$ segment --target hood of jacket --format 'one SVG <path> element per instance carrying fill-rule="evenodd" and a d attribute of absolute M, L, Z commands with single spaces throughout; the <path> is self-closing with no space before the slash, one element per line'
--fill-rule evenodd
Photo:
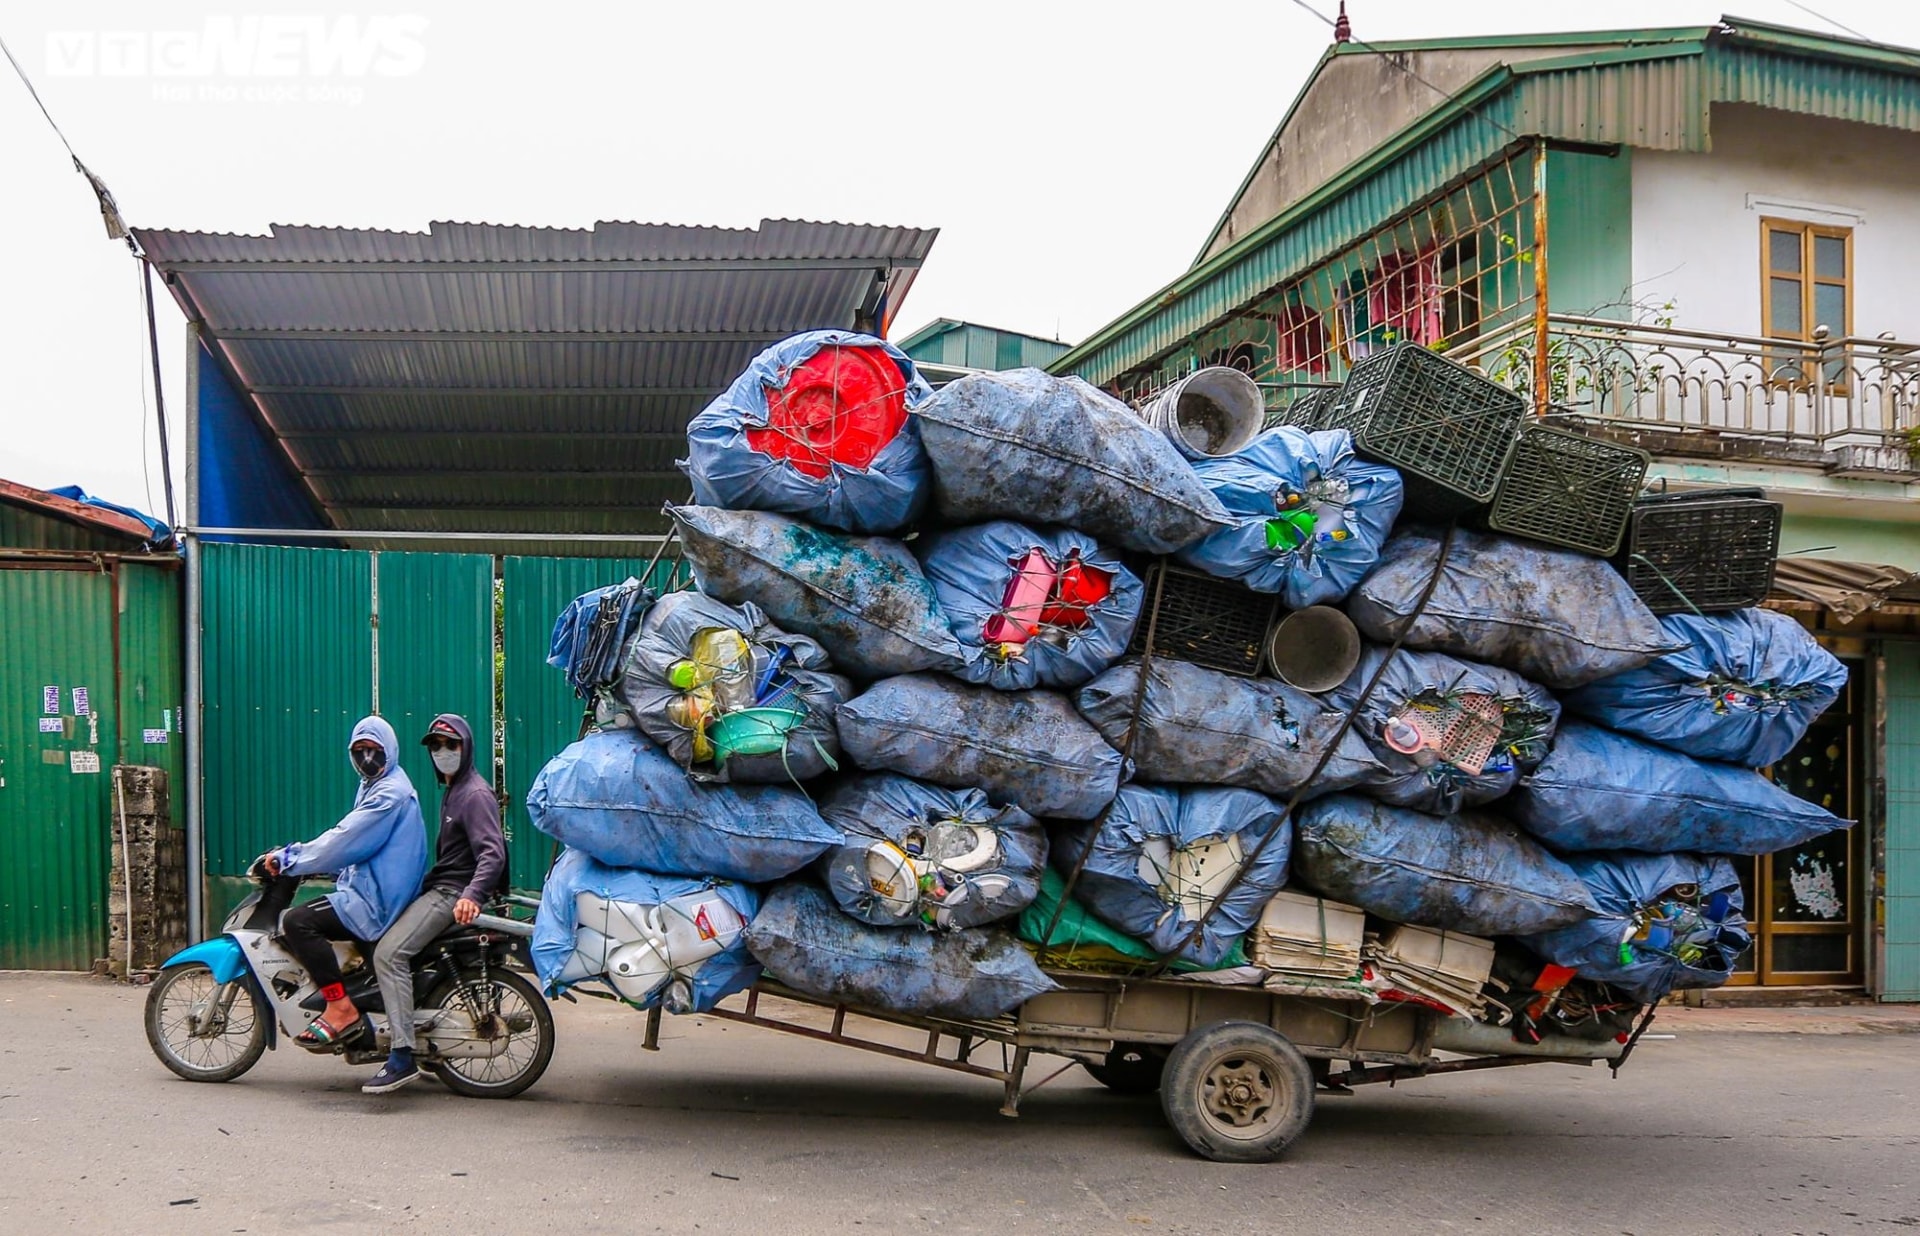
<path fill-rule="evenodd" d="M 349 741 L 349 761 L 358 777 L 359 773 L 358 765 L 352 765 L 351 750 L 354 744 L 367 740 L 377 741 L 385 755 L 385 764 L 380 776 L 369 781 L 363 777 L 360 791 L 356 796 L 356 802 L 375 785 L 392 777 L 400 770 L 398 738 L 391 724 L 380 716 L 367 716 L 356 724 Z"/>
<path fill-rule="evenodd" d="M 436 728 L 444 726 L 453 730 L 458 734 L 461 743 L 460 762 L 453 776 L 445 778 L 445 782 L 450 785 L 472 772 L 475 765 L 473 732 L 468 722 L 458 714 L 442 713 L 435 717 L 429 728 L 429 734 Z"/>

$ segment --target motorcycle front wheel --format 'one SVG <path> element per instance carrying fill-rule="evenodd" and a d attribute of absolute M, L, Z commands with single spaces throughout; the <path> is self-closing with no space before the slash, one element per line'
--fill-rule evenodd
<path fill-rule="evenodd" d="M 215 981 L 210 967 L 198 961 L 165 968 L 150 987 L 145 1006 L 145 1029 L 150 1046 L 161 1062 L 179 1077 L 195 1082 L 225 1082 L 245 1074 L 260 1058 L 266 1047 L 267 1028 L 253 985 L 243 976 L 223 984 Z"/>
<path fill-rule="evenodd" d="M 449 1056 L 422 1063 L 449 1089 L 466 1097 L 511 1098 L 531 1087 L 545 1071 L 553 1054 L 554 1030 L 550 1009 L 537 989 L 520 974 L 507 970 L 492 970 L 484 981 L 471 975 L 441 984 L 421 1003 L 422 1010 L 441 1010 L 472 1023 L 471 1037 L 499 1041 L 499 1052 L 490 1056 Z"/>

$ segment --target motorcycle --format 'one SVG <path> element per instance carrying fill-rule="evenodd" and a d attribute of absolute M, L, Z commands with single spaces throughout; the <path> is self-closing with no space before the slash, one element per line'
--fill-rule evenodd
<path fill-rule="evenodd" d="M 154 1053 L 169 1070 L 192 1082 L 227 1082 L 248 1072 L 281 1035 L 298 1036 L 324 1011 L 325 1002 L 312 980 L 276 934 L 280 915 L 292 905 L 302 878 L 269 874 L 257 859 L 247 874 L 258 885 L 227 918 L 221 935 L 192 946 L 169 958 L 151 986 L 145 1006 L 145 1031 Z M 555 1031 L 550 1010 L 538 987 L 510 964 L 530 970 L 531 924 L 484 912 L 468 926 L 450 926 L 414 959 L 416 1055 L 420 1067 L 459 1095 L 508 1099 L 531 1087 L 549 1066 Z M 369 945 L 336 941 L 347 993 L 373 1023 L 376 1032 L 308 1050 L 344 1057 L 347 1064 L 374 1064 L 387 1058 L 390 1039 Z"/>

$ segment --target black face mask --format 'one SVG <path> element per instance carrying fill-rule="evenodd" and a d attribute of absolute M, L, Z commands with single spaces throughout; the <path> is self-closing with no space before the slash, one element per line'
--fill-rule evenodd
<path fill-rule="evenodd" d="M 386 761 L 384 751 L 356 749 L 351 752 L 353 762 L 363 777 L 369 780 L 377 778 L 385 768 Z"/>

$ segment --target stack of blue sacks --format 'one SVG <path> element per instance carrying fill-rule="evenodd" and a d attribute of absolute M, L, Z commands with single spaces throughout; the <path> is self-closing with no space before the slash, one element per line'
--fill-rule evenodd
<path fill-rule="evenodd" d="M 686 468 L 699 504 L 669 508 L 693 581 L 636 618 L 617 681 L 598 689 L 598 728 L 551 760 L 528 795 L 534 825 L 566 847 L 544 892 L 534 956 L 550 988 L 592 983 L 638 1005 L 697 1012 L 762 977 L 819 998 L 920 1015 L 994 1017 L 1055 986 L 1045 970 L 1098 965 L 1049 927 L 1084 915 L 1181 970 L 1244 971 L 1242 941 L 1274 894 L 1291 887 L 1355 904 L 1379 920 L 1493 936 L 1640 1001 L 1723 980 L 1746 943 L 1729 855 L 1770 852 L 1844 824 L 1753 772 L 1791 747 L 1844 683 L 1846 671 L 1791 621 L 1765 612 L 1656 620 L 1604 562 L 1484 534 L 1456 533 L 1434 598 L 1391 661 L 1385 656 L 1435 563 L 1441 533 L 1401 522 L 1399 475 L 1355 457 L 1347 433 L 1271 428 L 1235 455 L 1191 461 L 1125 406 L 1080 381 L 1027 370 L 966 376 L 935 393 L 888 344 L 843 332 L 817 332 L 776 345 L 695 421 Z M 1165 556 L 1299 607 L 1344 604 L 1370 645 L 1349 680 L 1324 694 L 1130 652 L 1146 603 L 1147 566 Z M 807 469 L 758 447 L 783 378 L 829 349 L 860 349 L 897 367 L 906 416 L 896 436 L 852 465 Z M 1037 902 L 1049 867 L 1072 880 L 1070 904 Z M 1456 751 L 1435 719 L 1462 718 L 1485 731 Z"/>

